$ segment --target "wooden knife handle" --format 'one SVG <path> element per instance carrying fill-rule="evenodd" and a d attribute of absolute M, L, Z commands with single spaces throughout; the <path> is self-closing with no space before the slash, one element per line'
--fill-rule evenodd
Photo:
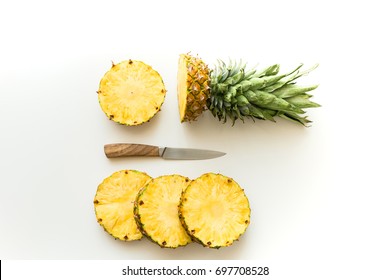
<path fill-rule="evenodd" d="M 116 144 L 108 144 L 104 146 L 104 151 L 107 157 L 110 158 L 122 157 L 137 156 L 159 156 L 159 147 L 150 145 L 138 144 L 130 144 L 118 143 Z"/>

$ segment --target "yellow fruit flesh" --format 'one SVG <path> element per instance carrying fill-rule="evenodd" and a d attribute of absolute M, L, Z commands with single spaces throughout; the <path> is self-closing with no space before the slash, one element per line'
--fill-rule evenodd
<path fill-rule="evenodd" d="M 178 90 L 178 96 L 179 110 L 180 118 L 181 122 L 183 122 L 185 118 L 186 109 L 187 91 L 187 66 L 186 59 L 185 55 L 180 55 L 179 61 L 178 78 Z"/>
<path fill-rule="evenodd" d="M 178 208 L 182 191 L 186 188 L 190 181 L 188 178 L 178 175 L 167 175 L 155 178 L 146 185 L 137 198 L 135 213 L 139 224 L 144 234 L 152 240 L 162 247 L 166 247 L 175 248 L 179 246 L 183 246 L 191 242 L 191 239 L 186 232 L 181 223 L 178 214 Z"/>
<path fill-rule="evenodd" d="M 101 80 L 98 92 L 99 101 L 102 109 L 109 118 L 116 122 L 127 125 L 139 125 L 151 119 L 160 109 L 165 99 L 166 91 L 163 81 L 159 73 L 152 69 L 152 67 L 140 61 L 136 61 L 128 60 L 115 65 L 107 72 Z"/>
<path fill-rule="evenodd" d="M 250 213 L 249 202 L 243 190 L 234 180 L 219 174 L 208 173 L 203 175 L 191 183 L 185 191 L 181 199 L 180 211 L 181 219 L 189 234 L 206 247 L 211 247 L 216 248 L 229 246 L 244 233 L 250 221 Z"/>
<path fill-rule="evenodd" d="M 149 181 L 152 180 L 150 176 L 144 173 L 132 170 L 123 170 L 114 173 L 103 181 L 98 187 L 94 201 L 96 217 L 100 225 L 102 225 L 106 231 L 114 237 L 124 241 L 142 239 L 142 234 L 137 227 L 136 223 L 133 216 L 133 212 L 134 202 L 139 190 Z"/>

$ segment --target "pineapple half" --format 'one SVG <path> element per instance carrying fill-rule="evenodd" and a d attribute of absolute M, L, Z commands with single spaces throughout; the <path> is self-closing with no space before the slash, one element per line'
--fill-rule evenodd
<path fill-rule="evenodd" d="M 180 246 L 184 246 L 192 241 L 181 224 L 178 214 L 178 208 L 182 192 L 186 188 L 190 181 L 188 178 L 180 175 L 166 175 L 155 178 L 148 183 L 145 187 L 141 189 L 137 197 L 134 207 L 134 215 L 138 226 L 142 233 L 152 241 L 156 243 L 161 247 L 166 248 L 176 248 Z"/>
<path fill-rule="evenodd" d="M 284 74 L 279 74 L 279 65 L 275 64 L 262 70 L 252 69 L 247 69 L 246 64 L 234 62 L 227 64 L 221 60 L 211 72 L 207 66 L 200 58 L 187 54 L 182 54 L 179 59 L 178 76 L 178 98 L 180 117 L 181 121 L 194 121 L 207 109 L 211 111 L 212 115 L 225 123 L 228 118 L 234 123 L 238 119 L 244 120 L 245 118 L 275 121 L 275 117 L 281 117 L 306 126 L 311 122 L 305 115 L 305 108 L 319 107 L 320 105 L 309 100 L 313 96 L 306 92 L 316 89 L 318 85 L 306 86 L 300 86 L 295 83 L 297 79 L 315 69 L 317 65 L 305 71 L 301 71 L 302 64 L 292 71 Z"/>
<path fill-rule="evenodd" d="M 102 109 L 109 119 L 121 124 L 132 126 L 139 125 L 148 121 L 160 110 L 165 99 L 166 91 L 163 81 L 159 73 L 143 62 L 132 60 L 128 60 L 117 64 L 113 63 L 111 68 L 103 77 L 100 82 L 99 90 L 97 92 L 100 105 Z"/>
<path fill-rule="evenodd" d="M 229 246 L 245 232 L 250 222 L 250 209 L 249 202 L 242 188 L 232 179 L 221 174 L 207 173 L 191 182 L 182 194 L 179 209 L 179 216 L 185 229 L 194 240 L 206 247 L 213 248 L 217 248 Z"/>
<path fill-rule="evenodd" d="M 112 174 L 111 176 L 103 180 L 103 182 L 98 186 L 94 201 L 95 212 L 98 223 L 110 234 L 115 238 L 126 241 L 142 239 L 142 234 L 138 228 L 133 216 L 133 212 L 134 202 L 139 191 L 142 187 L 152 179 L 150 176 L 145 173 L 134 170 L 122 170 Z"/>

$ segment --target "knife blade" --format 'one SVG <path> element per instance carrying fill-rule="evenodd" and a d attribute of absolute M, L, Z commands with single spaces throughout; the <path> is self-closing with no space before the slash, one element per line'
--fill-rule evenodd
<path fill-rule="evenodd" d="M 164 159 L 177 160 L 195 160 L 210 159 L 220 157 L 226 154 L 222 152 L 209 150 L 197 149 L 182 148 L 162 147 L 150 145 L 141 144 L 123 143 L 115 143 L 113 144 L 106 144 L 104 147 L 104 151 L 107 158 L 128 157 L 137 156 L 156 157 L 160 157 Z"/>

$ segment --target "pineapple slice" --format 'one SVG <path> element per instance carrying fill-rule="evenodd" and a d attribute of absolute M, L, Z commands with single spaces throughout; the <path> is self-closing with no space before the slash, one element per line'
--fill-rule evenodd
<path fill-rule="evenodd" d="M 206 247 L 213 248 L 217 248 L 229 246 L 243 234 L 247 228 L 250 222 L 250 211 L 249 202 L 243 190 L 234 180 L 220 174 L 207 173 L 192 181 L 183 193 L 181 198 L 181 202 L 179 208 L 179 215 L 183 225 L 192 238 Z"/>
<path fill-rule="evenodd" d="M 166 91 L 163 81 L 158 72 L 152 69 L 152 67 L 140 61 L 127 60 L 117 64 L 113 64 L 111 69 L 104 75 L 100 82 L 98 93 L 98 98 L 102 109 L 110 119 L 121 124 L 132 126 L 141 124 L 150 120 L 160 109 L 165 99 Z"/>
<path fill-rule="evenodd" d="M 133 208 L 135 199 L 139 191 L 147 182 L 151 180 L 151 177 L 145 173 L 134 170 L 123 170 L 114 173 L 109 177 L 103 180 L 103 182 L 98 186 L 94 201 L 95 212 L 97 220 L 104 229 L 115 238 L 126 241 L 142 239 L 142 234 L 137 227 L 136 223 L 133 216 Z"/>
<path fill-rule="evenodd" d="M 156 243 L 161 247 L 168 248 L 174 248 L 188 244 L 192 240 L 186 232 L 181 223 L 178 214 L 178 208 L 182 191 L 186 188 L 190 181 L 188 178 L 180 175 L 167 175 L 155 178 L 148 183 L 145 187 L 141 189 L 137 197 L 134 209 L 134 214 L 136 222 L 142 233 L 152 241 Z"/>
<path fill-rule="evenodd" d="M 210 92 L 209 81 L 209 71 L 207 65 L 199 58 L 186 54 L 181 54 L 179 59 L 178 76 L 178 84 L 177 88 L 180 118 L 181 122 L 189 121 L 193 121 L 197 119 L 207 107 L 206 102 L 209 97 Z"/>

